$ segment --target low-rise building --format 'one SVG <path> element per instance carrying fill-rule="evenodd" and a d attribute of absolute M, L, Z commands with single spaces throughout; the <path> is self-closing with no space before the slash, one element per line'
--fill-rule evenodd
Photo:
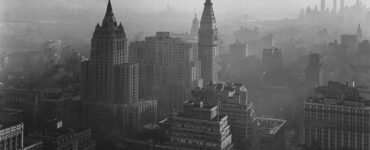
<path fill-rule="evenodd" d="M 217 106 L 205 106 L 202 101 L 193 101 L 189 100 L 184 103 L 183 110 L 185 111 L 173 114 L 172 118 L 171 133 L 170 137 L 171 139 L 171 145 L 177 149 L 182 150 L 188 149 L 199 150 L 208 149 L 229 150 L 233 150 L 232 137 L 230 131 L 230 127 L 227 116 L 218 114 Z"/>
<path fill-rule="evenodd" d="M 285 128 L 286 120 L 267 118 L 263 118 L 257 117 L 256 120 L 258 126 L 260 138 L 260 145 L 259 149 L 262 150 L 285 150 Z"/>

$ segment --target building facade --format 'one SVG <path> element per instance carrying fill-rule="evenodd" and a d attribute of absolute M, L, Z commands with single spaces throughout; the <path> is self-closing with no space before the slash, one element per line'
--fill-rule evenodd
<path fill-rule="evenodd" d="M 370 149 L 370 138 L 369 140 L 370 132 L 370 102 L 361 96 L 359 90 L 355 87 L 351 87 L 346 84 L 342 84 L 338 82 L 334 82 L 330 81 L 327 86 L 321 86 L 316 88 L 315 92 L 316 92 L 315 96 L 308 98 L 304 104 L 304 120 L 302 130 L 301 142 L 309 147 L 317 147 L 323 149 L 338 150 L 347 149 L 366 150 Z"/>
<path fill-rule="evenodd" d="M 305 71 L 305 75 L 306 87 L 309 92 L 313 92 L 313 91 L 315 87 L 320 85 L 320 68 L 322 64 L 321 63 L 320 58 L 321 56 L 319 54 L 315 53 L 311 53 L 308 58 L 308 64 Z"/>
<path fill-rule="evenodd" d="M 263 52 L 263 81 L 264 85 L 280 86 L 284 86 L 285 84 L 285 78 L 283 61 L 282 50 L 277 48 L 272 47 L 274 48 L 264 49 Z"/>
<path fill-rule="evenodd" d="M 260 138 L 260 145 L 259 149 L 262 150 L 286 150 L 285 145 L 285 126 L 287 121 L 285 120 L 280 119 L 264 118 L 257 117 L 256 120 L 259 132 Z"/>
<path fill-rule="evenodd" d="M 219 110 L 220 115 L 228 116 L 228 121 L 230 125 L 231 129 L 230 130 L 232 134 L 232 140 L 234 144 L 234 150 L 247 150 L 252 149 L 258 146 L 258 140 L 257 129 L 255 119 L 254 105 L 253 102 L 248 101 L 248 92 L 246 88 L 243 84 L 235 83 L 218 83 L 211 85 L 206 85 L 203 89 L 197 88 L 192 91 L 193 97 L 204 101 L 206 105 L 210 105 L 213 106 L 217 105 Z"/>
<path fill-rule="evenodd" d="M 213 82 L 218 82 L 219 62 L 218 35 L 218 30 L 216 26 L 216 21 L 211 0 L 207 0 L 204 4 L 204 8 L 200 23 L 200 26 L 198 34 L 198 47 L 199 59 L 201 62 L 201 78 L 206 82 L 212 81 Z"/>
<path fill-rule="evenodd" d="M 126 35 L 122 24 L 118 24 L 113 13 L 112 6 L 109 0 L 105 16 L 101 25 L 98 23 L 95 28 L 91 42 L 90 60 L 82 62 L 81 83 L 81 91 L 82 109 L 89 126 L 95 126 L 94 128 L 99 130 L 98 133 L 110 135 L 109 131 L 116 133 L 122 132 L 123 122 L 123 110 L 125 105 L 138 100 L 139 89 L 138 88 L 138 65 L 136 64 L 128 63 L 128 51 Z M 100 122 L 97 125 L 96 122 Z"/>
<path fill-rule="evenodd" d="M 130 135 L 134 135 L 139 132 L 143 130 L 145 125 L 153 125 L 157 123 L 157 100 L 144 100 L 144 99 L 137 102 L 133 103 L 129 105 L 125 108 L 125 115 L 126 113 L 125 120 L 125 129 L 127 134 Z"/>
<path fill-rule="evenodd" d="M 23 150 L 24 142 L 24 126 L 22 122 L 22 112 L 19 110 L 15 110 L 11 109 L 3 108 L 0 107 L 0 149 L 3 150 Z"/>
<path fill-rule="evenodd" d="M 184 104 L 184 111 L 181 113 L 177 113 L 172 116 L 171 135 L 170 134 L 171 141 L 171 145 L 177 149 L 182 150 L 190 149 L 197 150 L 209 149 L 216 150 L 233 150 L 232 137 L 230 131 L 230 127 L 228 123 L 228 116 L 218 114 L 217 106 L 212 107 L 204 105 L 202 101 L 185 101 Z"/>
<path fill-rule="evenodd" d="M 130 46 L 130 55 L 134 55 L 136 59 L 131 61 L 139 63 L 140 73 L 139 77 L 140 97 L 145 98 L 158 100 L 159 117 L 162 118 L 167 117 L 174 110 L 181 110 L 183 101 L 189 96 L 190 90 L 198 85 L 200 77 L 200 63 L 197 58 L 197 54 L 192 43 L 185 42 L 178 38 L 171 37 L 169 32 L 157 32 L 156 36 L 146 37 L 145 41 L 132 42 Z"/>

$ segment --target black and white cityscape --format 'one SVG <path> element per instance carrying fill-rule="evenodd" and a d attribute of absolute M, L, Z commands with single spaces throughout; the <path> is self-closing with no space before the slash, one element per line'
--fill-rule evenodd
<path fill-rule="evenodd" d="M 364 0 L 136 0 L 0 0 L 0 150 L 370 150 L 370 6 L 370 1 Z"/>

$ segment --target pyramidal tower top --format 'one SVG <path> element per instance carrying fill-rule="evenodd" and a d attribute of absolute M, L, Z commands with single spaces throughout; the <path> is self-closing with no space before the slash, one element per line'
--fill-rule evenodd
<path fill-rule="evenodd" d="M 362 25 L 358 24 L 357 32 L 356 35 L 358 39 L 358 40 L 362 40 L 363 36 L 361 26 Z"/>
<path fill-rule="evenodd" d="M 119 37 L 124 37 L 126 36 L 125 33 L 122 23 L 120 23 L 118 24 L 114 15 L 111 2 L 112 1 L 108 0 L 108 2 L 105 15 L 101 25 L 98 23 L 95 28 L 94 35 L 94 37 L 108 36 L 110 36 L 114 34 Z"/>
<path fill-rule="evenodd" d="M 109 0 L 108 3 L 104 19 L 103 20 L 102 26 L 105 27 L 113 27 L 111 26 L 117 27 L 117 23 L 115 18 L 114 15 L 112 8 L 111 1 Z"/>
<path fill-rule="evenodd" d="M 201 27 L 199 28 L 208 29 L 206 28 L 211 29 L 215 29 L 216 27 L 216 21 L 213 8 L 213 4 L 211 0 L 206 0 L 206 2 L 204 4 L 204 8 L 201 20 Z"/>

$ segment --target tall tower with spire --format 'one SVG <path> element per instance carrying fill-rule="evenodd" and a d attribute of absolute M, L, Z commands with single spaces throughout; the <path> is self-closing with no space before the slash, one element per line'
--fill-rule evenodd
<path fill-rule="evenodd" d="M 363 37 L 361 26 L 362 25 L 358 24 L 358 28 L 356 34 L 356 36 L 359 42 L 362 42 L 360 41 L 364 38 Z"/>
<path fill-rule="evenodd" d="M 198 34 L 198 48 L 199 58 L 201 62 L 201 76 L 205 82 L 209 82 L 210 81 L 214 82 L 218 82 L 218 59 L 219 55 L 218 48 L 218 31 L 216 25 L 216 21 L 213 9 L 211 0 L 207 0 L 204 4 L 204 8 L 203 13 L 201 18 L 200 27 Z"/>
<path fill-rule="evenodd" d="M 119 119 L 122 106 L 135 102 L 138 98 L 138 64 L 131 64 L 127 63 L 128 55 L 127 38 L 123 27 L 121 23 L 118 24 L 113 13 L 111 2 L 109 0 L 102 24 L 97 24 L 91 40 L 91 45 L 90 60 L 82 62 L 81 81 L 81 95 L 83 110 L 88 120 L 100 120 L 96 122 L 110 122 L 109 125 L 113 124 L 112 121 L 118 121 Z"/>
<path fill-rule="evenodd" d="M 199 26 L 199 21 L 197 17 L 197 14 L 195 14 L 195 16 L 192 22 L 191 32 L 190 32 L 192 37 L 197 37 L 198 36 Z"/>

